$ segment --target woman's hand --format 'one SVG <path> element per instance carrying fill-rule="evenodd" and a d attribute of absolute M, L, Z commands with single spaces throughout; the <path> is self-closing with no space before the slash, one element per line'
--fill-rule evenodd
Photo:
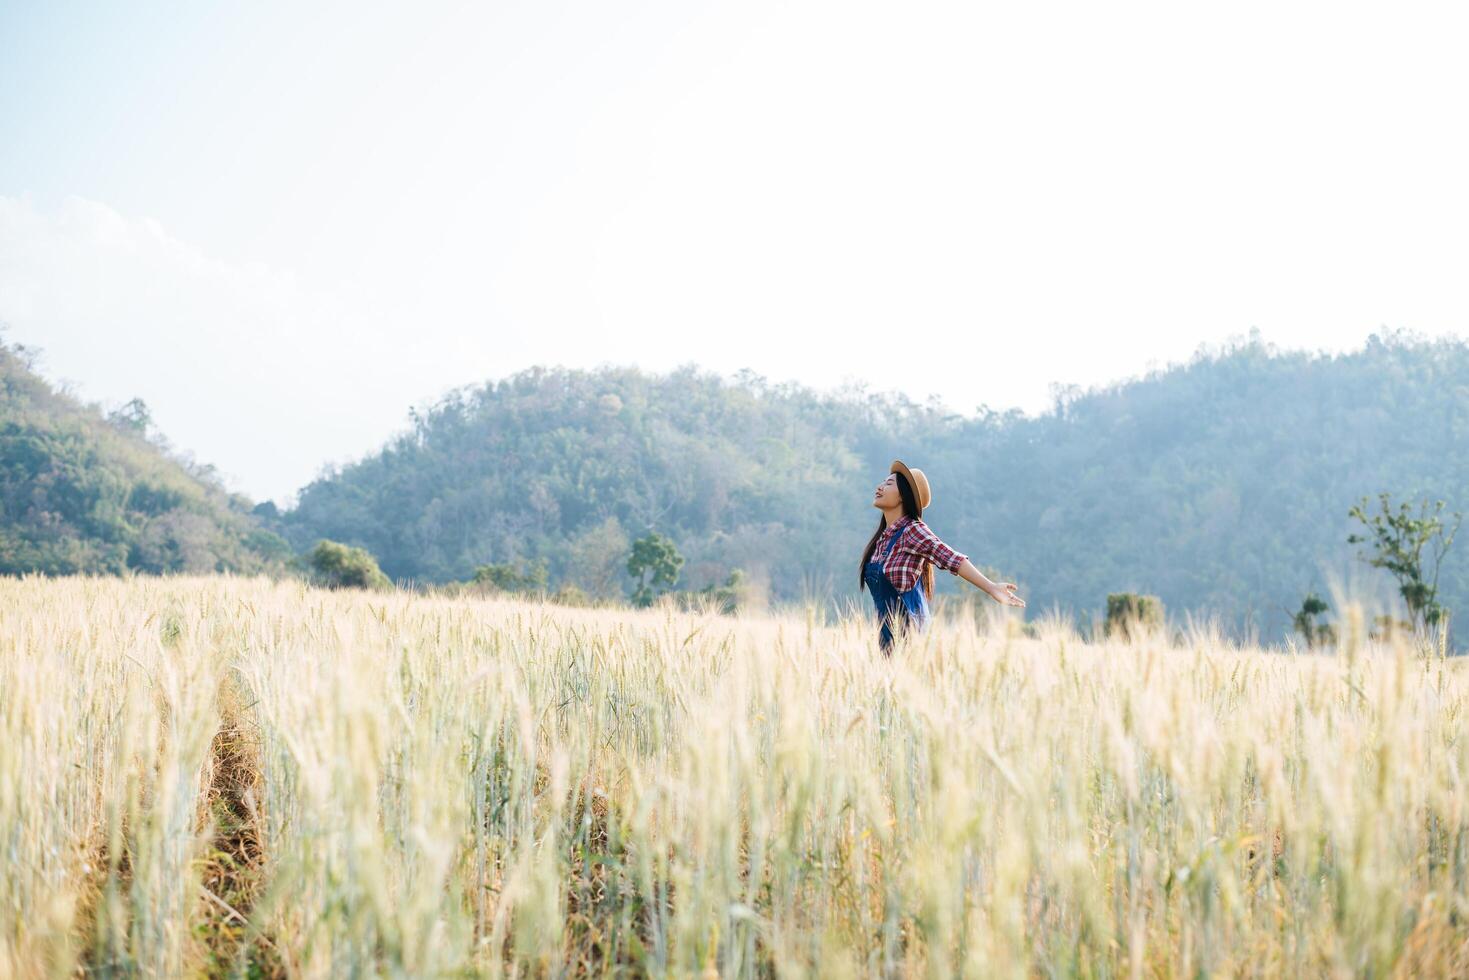
<path fill-rule="evenodd" d="M 1015 583 L 997 583 L 986 577 L 967 557 L 955 572 L 958 576 L 974 585 L 1003 605 L 1023 608 L 1027 603 L 1016 594 L 1016 587 Z"/>
<path fill-rule="evenodd" d="M 1026 602 L 1016 594 L 1016 585 L 1012 583 L 998 583 L 990 582 L 991 588 L 986 590 L 990 596 L 1003 605 L 1025 608 Z"/>

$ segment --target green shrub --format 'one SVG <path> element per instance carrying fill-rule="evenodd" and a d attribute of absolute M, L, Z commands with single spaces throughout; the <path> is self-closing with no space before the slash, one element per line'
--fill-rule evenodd
<path fill-rule="evenodd" d="M 392 583 L 380 569 L 375 558 L 366 550 L 322 538 L 306 556 L 306 563 L 316 583 L 332 588 L 368 588 L 373 589 L 390 588 Z"/>
<path fill-rule="evenodd" d="M 594 604 L 592 597 L 584 590 L 574 584 L 566 583 L 561 585 L 551 597 L 552 601 L 560 605 L 573 606 L 590 606 Z"/>
<path fill-rule="evenodd" d="M 712 609 L 725 614 L 732 614 L 739 608 L 745 597 L 747 585 L 745 574 L 742 569 L 732 569 L 723 584 L 717 585 L 712 584 L 696 591 L 678 592 L 676 595 L 680 606 L 689 609 Z"/>
<path fill-rule="evenodd" d="M 1103 634 L 1108 637 L 1115 635 L 1127 637 L 1162 627 L 1164 623 L 1164 605 L 1156 595 L 1142 595 L 1134 593 L 1114 593 L 1108 595 Z"/>
<path fill-rule="evenodd" d="M 474 571 L 471 584 L 503 592 L 524 593 L 545 592 L 548 586 L 548 573 L 545 559 L 528 566 L 512 565 L 508 563 L 479 565 Z"/>

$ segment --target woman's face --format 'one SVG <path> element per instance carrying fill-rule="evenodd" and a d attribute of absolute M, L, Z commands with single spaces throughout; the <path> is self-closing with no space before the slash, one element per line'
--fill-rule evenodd
<path fill-rule="evenodd" d="M 874 496 L 873 505 L 878 508 L 886 510 L 896 507 L 901 507 L 901 497 L 897 482 L 897 477 L 896 473 L 891 473 L 877 486 Z"/>

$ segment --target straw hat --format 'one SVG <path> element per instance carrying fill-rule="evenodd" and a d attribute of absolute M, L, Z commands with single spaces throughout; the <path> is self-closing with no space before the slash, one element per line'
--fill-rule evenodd
<path fill-rule="evenodd" d="M 921 469 L 909 467 L 900 460 L 894 460 L 891 465 L 890 472 L 903 474 L 915 492 L 920 509 L 927 509 L 931 501 L 931 492 L 929 482 Z"/>

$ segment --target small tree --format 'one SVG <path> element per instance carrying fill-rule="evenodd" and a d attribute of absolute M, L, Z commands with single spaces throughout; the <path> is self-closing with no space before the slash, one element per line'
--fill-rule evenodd
<path fill-rule="evenodd" d="M 1317 617 L 1329 611 L 1329 605 L 1312 591 L 1306 595 L 1300 609 L 1293 615 L 1293 629 L 1301 634 L 1308 648 L 1331 644 L 1336 641 L 1336 631 L 1332 625 L 1315 621 Z"/>
<path fill-rule="evenodd" d="M 684 559 L 677 551 L 672 540 L 653 530 L 647 535 L 634 541 L 627 565 L 628 574 L 634 579 L 634 589 L 631 599 L 634 604 L 640 606 L 650 606 L 660 592 L 666 591 L 676 583 Z"/>
<path fill-rule="evenodd" d="M 114 427 L 146 436 L 152 423 L 151 412 L 141 398 L 135 397 L 124 405 L 108 413 L 107 419 Z"/>
<path fill-rule="evenodd" d="M 1164 605 L 1156 595 L 1141 595 L 1134 593 L 1117 593 L 1108 595 L 1103 635 L 1110 637 L 1116 633 L 1126 638 L 1145 630 L 1161 627 L 1164 622 Z"/>
<path fill-rule="evenodd" d="M 1411 624 L 1415 629 L 1438 624 L 1447 613 L 1437 601 L 1439 572 L 1444 558 L 1451 546 L 1463 517 L 1458 511 L 1450 514 L 1451 521 L 1444 521 L 1445 502 L 1423 499 L 1415 507 L 1406 502 L 1393 506 L 1389 493 L 1378 494 L 1379 511 L 1368 513 L 1370 498 L 1366 496 L 1348 512 L 1365 527 L 1364 533 L 1348 535 L 1348 543 L 1369 545 L 1371 550 L 1359 556 L 1371 566 L 1387 570 L 1395 579 L 1408 610 Z"/>
<path fill-rule="evenodd" d="M 391 587 L 391 582 L 380 569 L 374 557 L 366 550 L 322 538 L 307 555 L 307 564 L 317 582 L 331 588 L 343 588 L 348 587 L 378 589 Z"/>

